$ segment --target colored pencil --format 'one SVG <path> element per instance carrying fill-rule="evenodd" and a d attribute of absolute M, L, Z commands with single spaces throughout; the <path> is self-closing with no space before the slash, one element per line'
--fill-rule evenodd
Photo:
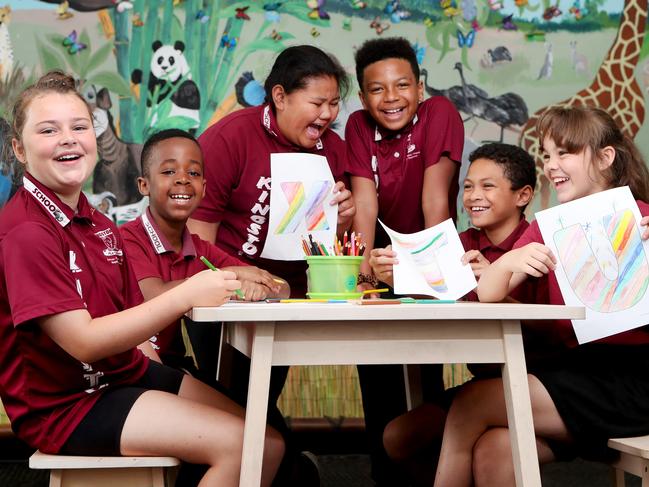
<path fill-rule="evenodd" d="M 210 270 L 214 271 L 218 271 L 219 269 L 214 266 L 206 257 L 200 255 L 200 259 Z M 245 299 L 244 293 L 240 289 L 236 289 L 234 292 L 236 293 L 239 298 L 244 299 Z"/>

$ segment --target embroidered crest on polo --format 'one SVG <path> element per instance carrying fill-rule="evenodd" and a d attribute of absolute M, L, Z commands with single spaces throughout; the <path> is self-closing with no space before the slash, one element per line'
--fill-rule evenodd
<path fill-rule="evenodd" d="M 146 232 L 157 254 L 165 253 L 166 249 L 160 238 L 154 228 L 145 212 L 141 216 L 142 221 Z"/>
<path fill-rule="evenodd" d="M 123 252 L 121 249 L 117 248 L 117 241 L 116 237 L 110 228 L 108 228 L 95 233 L 96 236 L 100 238 L 106 247 L 103 252 L 109 262 L 115 264 L 121 264 L 122 260 Z"/>
<path fill-rule="evenodd" d="M 69 219 L 61 209 L 31 181 L 27 178 L 23 176 L 23 184 L 25 188 L 46 210 L 63 228 L 71 221 Z"/>

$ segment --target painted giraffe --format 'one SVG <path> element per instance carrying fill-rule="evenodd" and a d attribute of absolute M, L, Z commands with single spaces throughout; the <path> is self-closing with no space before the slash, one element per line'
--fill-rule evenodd
<path fill-rule="evenodd" d="M 644 40 L 648 0 L 625 0 L 620 25 L 615 39 L 593 82 L 586 88 L 567 99 L 539 109 L 529 119 L 522 131 L 519 144 L 536 158 L 539 175 L 539 191 L 541 195 L 541 208 L 547 208 L 550 200 L 550 183 L 544 175 L 538 153 L 538 143 L 535 126 L 540 115 L 553 106 L 587 105 L 600 107 L 608 111 L 624 133 L 633 139 L 644 122 L 645 109 L 643 92 L 635 78 L 635 70 Z"/>

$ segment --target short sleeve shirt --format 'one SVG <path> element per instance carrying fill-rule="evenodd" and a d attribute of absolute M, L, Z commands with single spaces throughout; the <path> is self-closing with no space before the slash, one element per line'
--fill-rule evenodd
<path fill-rule="evenodd" d="M 309 152 L 326 157 L 335 181 L 342 181 L 349 186 L 345 173 L 346 155 L 344 142 L 331 130 L 327 130 L 314 148 L 310 151 L 293 145 L 280 133 L 273 111 L 269 105 L 241 109 L 229 115 L 205 131 L 199 138 L 204 157 L 206 188 L 206 196 L 191 217 L 203 221 L 220 223 L 215 243 L 232 256 L 251 262 L 286 280 L 291 285 L 291 294 L 296 297 L 303 296 L 306 291 L 306 263 L 302 261 L 279 261 L 259 258 L 267 236 L 270 207 L 271 176 L 270 171 L 270 154 L 276 153 Z"/>
<path fill-rule="evenodd" d="M 123 236 L 127 252 L 138 281 L 148 278 L 157 278 L 165 282 L 180 280 L 190 277 L 206 268 L 198 257 L 204 256 L 218 268 L 247 265 L 231 256 L 214 245 L 189 232 L 186 227 L 183 233 L 181 252 L 177 253 L 156 223 L 149 209 L 145 213 L 140 217 L 121 226 L 120 230 Z M 185 357 L 185 349 L 181 329 L 181 320 L 177 320 L 149 340 L 164 362 L 171 357 Z"/>
<path fill-rule="evenodd" d="M 148 359 L 136 348 L 89 364 L 78 361 L 55 343 L 41 328 L 37 319 L 68 311 L 85 309 L 94 318 L 118 312 L 140 303 L 142 299 L 135 277 L 123 251 L 123 242 L 115 224 L 89 205 L 84 195 L 80 195 L 77 213 L 68 207 L 51 191 L 27 174 L 22 187 L 0 212 L 0 370 L 0 395 L 16 435 L 31 446 L 47 453 L 57 452 L 104 391 L 137 381 L 146 370 Z"/>
<path fill-rule="evenodd" d="M 523 218 L 509 236 L 498 245 L 493 244 L 487 237 L 484 231 L 476 228 L 471 228 L 459 234 L 460 239 L 465 251 L 474 250 L 478 250 L 489 262 L 493 262 L 512 249 L 513 246 L 529 226 L 529 222 Z M 536 281 L 528 279 L 520 286 L 511 292 L 510 297 L 522 303 L 533 303 L 537 302 L 537 295 L 539 291 Z M 462 299 L 470 301 L 479 301 L 475 291 L 472 291 Z"/>
<path fill-rule="evenodd" d="M 649 330 L 645 327 L 637 328 L 595 341 L 594 343 L 600 343 L 620 345 L 637 345 L 649 343 Z M 559 341 L 569 347 L 576 347 L 578 343 L 570 320 L 556 320 L 550 323 L 554 325 L 551 332 L 555 341 Z M 561 305 L 565 304 L 554 272 L 550 270 L 549 274 L 543 276 L 539 278 L 530 277 L 526 280 L 532 280 L 536 279 L 546 281 L 548 291 L 547 300 L 543 301 L 536 301 L 540 304 L 554 304 Z M 514 245 L 514 248 L 519 248 L 533 242 L 545 244 L 539 227 L 537 221 L 534 221 Z M 649 204 L 638 200 L 637 202 L 641 215 L 645 216 L 649 215 Z"/>
<path fill-rule="evenodd" d="M 446 98 L 438 96 L 428 99 L 420 104 L 413 122 L 398 132 L 387 131 L 378 126 L 366 110 L 359 110 L 349 117 L 345 132 L 348 155 L 347 171 L 351 175 L 371 179 L 377 186 L 379 217 L 387 226 L 401 233 L 413 233 L 424 229 L 424 216 L 422 208 L 422 195 L 424 171 L 445 156 L 456 162 L 461 162 L 464 140 L 463 122 L 455 106 Z M 459 163 L 449 191 L 448 200 L 451 217 L 456 218 L 456 202 L 459 189 Z M 377 247 L 390 242 L 377 242 Z"/>

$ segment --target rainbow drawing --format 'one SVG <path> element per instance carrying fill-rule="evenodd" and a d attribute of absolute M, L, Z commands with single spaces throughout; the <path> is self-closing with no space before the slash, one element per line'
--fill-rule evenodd
<path fill-rule="evenodd" d="M 291 234 L 297 231 L 302 221 L 306 221 L 306 231 L 329 230 L 329 225 L 325 216 L 324 205 L 324 201 L 331 191 L 333 184 L 330 180 L 313 181 L 308 195 L 305 191 L 304 183 L 300 181 L 292 182 L 281 182 L 281 188 L 289 205 L 285 213 L 275 230 L 275 234 Z"/>
<path fill-rule="evenodd" d="M 633 306 L 642 299 L 649 284 L 649 265 L 643 249 L 641 237 L 633 213 L 627 209 L 603 217 L 600 224 L 575 224 L 554 233 L 554 241 L 558 250 L 558 255 L 571 287 L 578 298 L 585 306 L 596 311 L 606 313 L 624 310 Z"/>
<path fill-rule="evenodd" d="M 399 244 L 409 252 L 413 260 L 429 286 L 435 291 L 441 293 L 448 292 L 448 287 L 442 271 L 439 265 L 437 255 L 440 249 L 449 242 L 445 233 L 441 232 L 436 235 L 430 240 L 415 242 L 410 242 L 398 241 Z"/>

